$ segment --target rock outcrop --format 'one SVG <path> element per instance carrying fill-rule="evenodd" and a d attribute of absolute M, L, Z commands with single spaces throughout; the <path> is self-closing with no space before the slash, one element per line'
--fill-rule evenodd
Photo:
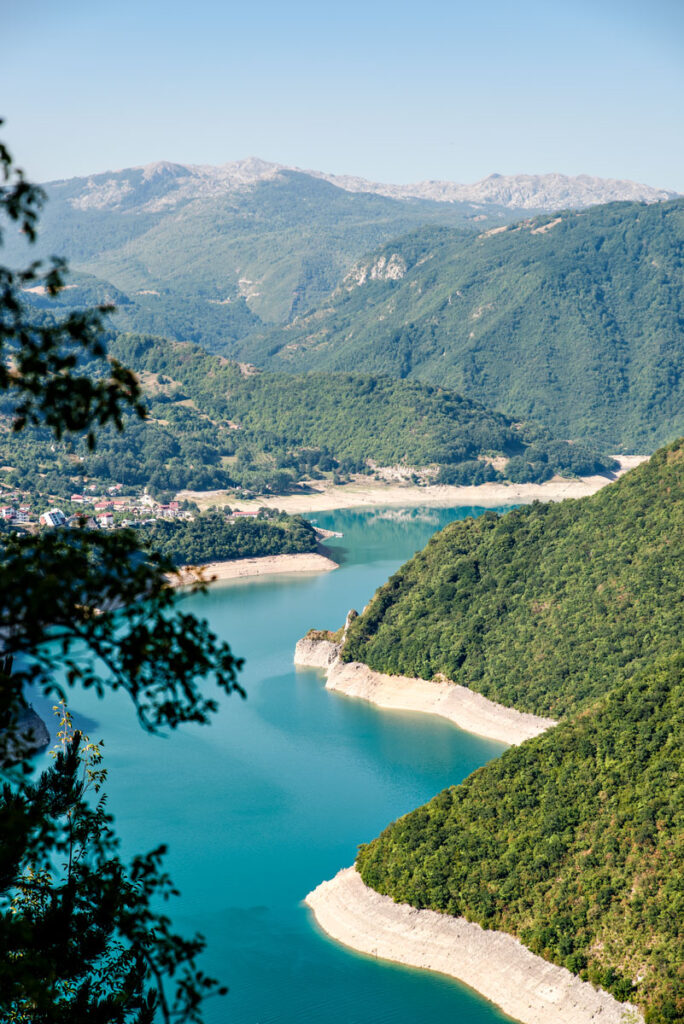
<path fill-rule="evenodd" d="M 327 669 L 338 659 L 341 645 L 314 633 L 304 637 L 297 642 L 295 649 L 294 662 L 296 666 Z"/>

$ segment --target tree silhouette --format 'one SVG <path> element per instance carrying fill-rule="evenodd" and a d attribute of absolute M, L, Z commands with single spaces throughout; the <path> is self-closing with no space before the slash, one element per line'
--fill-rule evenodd
<path fill-rule="evenodd" d="M 62 703 L 62 743 L 52 765 L 35 781 L 29 779 L 31 746 L 17 729 L 27 684 L 62 701 L 65 687 L 93 687 L 100 696 L 109 688 L 127 690 L 142 727 L 152 733 L 188 722 L 207 723 L 218 704 L 204 692 L 210 679 L 224 692 L 245 695 L 236 678 L 241 662 L 204 622 L 176 608 L 177 595 L 167 584 L 171 561 L 140 545 L 133 531 L 106 533 L 77 529 L 28 534 L 0 533 L 0 723 L 5 730 L 0 819 L 0 1003 L 2 1020 L 40 1024 L 74 1021 L 144 1024 L 153 1020 L 200 1022 L 204 997 L 225 991 L 200 971 L 195 960 L 205 944 L 199 935 L 187 940 L 173 933 L 168 918 L 151 907 L 176 892 L 161 865 L 164 846 L 123 865 L 112 818 L 105 810 L 99 749 L 73 730 Z M 122 430 L 124 411 L 146 416 L 136 375 L 108 355 L 103 337 L 107 306 L 60 316 L 28 309 L 21 291 L 40 284 L 53 297 L 63 287 L 67 265 L 55 258 L 47 265 L 36 261 L 20 271 L 0 266 L 0 420 L 16 433 L 33 424 L 48 428 L 57 440 L 64 435 L 85 435 L 91 448 L 97 444 L 97 428 L 110 423 Z M 0 244 L 9 221 L 34 242 L 44 194 L 16 168 L 8 148 L 0 142 Z"/>

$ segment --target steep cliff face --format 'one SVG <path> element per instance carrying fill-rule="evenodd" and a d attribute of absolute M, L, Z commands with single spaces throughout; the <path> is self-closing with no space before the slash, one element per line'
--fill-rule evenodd
<path fill-rule="evenodd" d="M 359 263 L 345 278 L 344 285 L 348 290 L 356 286 L 362 285 L 369 281 L 379 280 L 386 281 L 395 281 L 403 278 L 407 270 L 407 264 L 404 258 L 398 253 L 393 253 L 389 255 L 382 255 L 372 260 Z"/>
<path fill-rule="evenodd" d="M 294 661 L 295 665 L 302 667 L 309 667 L 326 669 L 338 659 L 342 643 L 336 643 L 313 631 L 298 641 L 295 648 Z"/>

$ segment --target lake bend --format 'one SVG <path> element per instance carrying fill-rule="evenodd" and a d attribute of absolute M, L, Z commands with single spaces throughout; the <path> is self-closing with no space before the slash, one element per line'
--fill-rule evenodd
<path fill-rule="evenodd" d="M 204 618 L 246 663 L 240 679 L 249 697 L 224 697 L 210 727 L 187 727 L 164 739 L 142 733 L 126 695 L 110 692 L 102 703 L 91 692 L 72 694 L 74 716 L 93 740 L 103 738 L 109 802 L 127 856 L 168 843 L 167 867 L 182 895 L 168 907 L 175 924 L 182 933 L 202 932 L 209 941 L 202 968 L 229 986 L 229 996 L 206 1003 L 206 1024 L 256 1024 L 316 1022 L 327 1024 L 443 1024 L 490 1024 L 510 1020 L 494 1006 L 454 980 L 359 955 L 332 942 L 319 931 L 302 900 L 318 884 L 353 862 L 358 844 L 372 839 L 389 823 L 500 754 L 505 746 L 459 730 L 436 716 L 389 711 L 324 690 L 323 672 L 293 667 L 295 642 L 311 627 L 337 629 L 351 607 L 361 610 L 378 586 L 445 524 L 484 509 L 410 509 L 336 511 L 315 516 L 316 525 L 344 534 L 328 543 L 339 569 L 317 575 L 262 577 L 216 584 L 205 594 L 183 597 L 182 608 Z"/>

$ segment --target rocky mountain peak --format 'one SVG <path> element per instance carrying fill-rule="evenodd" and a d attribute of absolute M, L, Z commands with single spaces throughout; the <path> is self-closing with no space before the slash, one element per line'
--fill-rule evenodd
<path fill-rule="evenodd" d="M 68 190 L 68 201 L 76 209 L 120 209 L 135 212 L 157 212 L 198 199 L 215 198 L 254 187 L 259 182 L 277 179 L 290 170 L 322 180 L 350 193 L 372 193 L 400 200 L 419 199 L 449 203 L 463 203 L 475 208 L 495 205 L 521 211 L 550 212 L 565 208 L 579 209 L 608 202 L 626 200 L 650 203 L 674 198 L 676 193 L 625 180 L 607 179 L 585 175 L 569 176 L 558 173 L 505 175 L 494 173 L 473 184 L 434 180 L 402 185 L 374 182 L 358 177 L 322 173 L 274 163 L 254 156 L 216 166 L 185 164 L 164 161 L 52 184 Z"/>

